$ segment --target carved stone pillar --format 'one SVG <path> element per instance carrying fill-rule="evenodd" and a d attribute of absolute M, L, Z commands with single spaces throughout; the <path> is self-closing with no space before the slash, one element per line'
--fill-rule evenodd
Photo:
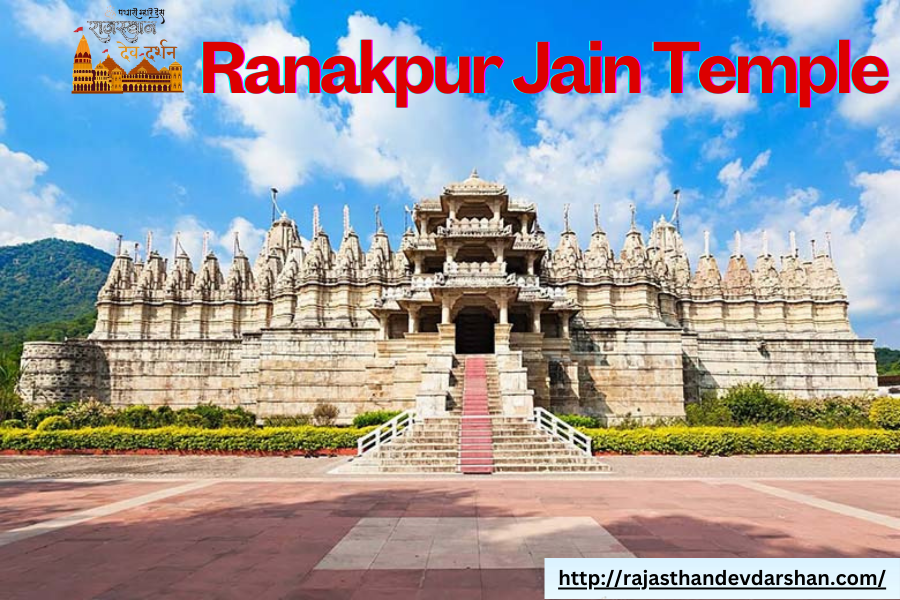
<path fill-rule="evenodd" d="M 532 305 L 532 331 L 535 333 L 541 333 L 541 307 L 538 305 Z"/>
<path fill-rule="evenodd" d="M 414 307 L 410 306 L 408 310 L 408 333 L 418 333 L 419 329 L 419 320 L 418 316 L 419 312 L 419 307 Z"/>

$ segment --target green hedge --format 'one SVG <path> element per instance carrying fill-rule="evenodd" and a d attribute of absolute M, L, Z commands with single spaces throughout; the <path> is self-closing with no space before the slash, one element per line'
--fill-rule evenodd
<path fill-rule="evenodd" d="M 149 449 L 169 451 L 306 452 L 356 447 L 357 439 L 372 429 L 306 427 L 284 428 L 236 429 L 229 428 L 211 429 L 172 427 L 152 429 L 138 429 L 115 427 L 102 427 L 75 430 L 39 431 L 15 429 L 0 430 L 0 450 L 99 450 L 122 451 Z"/>
<path fill-rule="evenodd" d="M 592 438 L 594 451 L 627 454 L 649 453 L 693 455 L 776 454 L 849 453 L 873 453 L 900 452 L 900 431 L 869 429 L 832 429 L 809 427 L 661 427 L 655 428 L 620 429 L 581 429 Z"/>

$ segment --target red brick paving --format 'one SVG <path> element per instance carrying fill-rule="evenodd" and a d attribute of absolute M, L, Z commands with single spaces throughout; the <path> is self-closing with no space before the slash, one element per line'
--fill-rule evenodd
<path fill-rule="evenodd" d="M 335 598 L 467 598 L 524 600 L 543 597 L 540 569 L 326 571 L 313 569 L 362 516 L 590 516 L 638 556 L 900 556 L 900 531 L 753 491 L 734 483 L 708 483 L 700 481 L 506 480 L 465 479 L 448 481 L 358 482 L 221 483 L 0 548 L 0 585 L 5 600 L 64 597 L 68 599 L 236 598 L 257 600 Z M 68 502 L 111 503 L 148 492 L 144 484 L 67 484 L 68 490 L 46 488 L 54 502 L 35 501 L 38 487 L 25 494 L 9 492 L 21 483 L 0 485 L 6 511 L 24 511 L 23 499 L 48 508 L 47 519 Z M 866 510 L 890 506 L 897 496 L 898 482 L 806 482 L 769 483 L 838 502 L 867 502 Z"/>
<path fill-rule="evenodd" d="M 83 510 L 112 503 L 127 498 L 138 496 L 172 486 L 169 482 L 122 482 L 118 481 L 89 483 L 62 481 L 19 481 L 0 485 L 0 531 L 5 531 L 26 526 Z"/>
<path fill-rule="evenodd" d="M 761 483 L 791 491 L 814 496 L 819 498 L 894 517 L 900 518 L 900 481 L 878 481 L 876 488 L 878 493 L 873 494 L 869 482 L 861 481 L 854 485 L 848 485 L 842 482 L 828 481 L 815 482 L 801 481 L 770 481 L 760 480 Z M 898 461 L 898 470 L 900 470 L 900 461 Z"/>

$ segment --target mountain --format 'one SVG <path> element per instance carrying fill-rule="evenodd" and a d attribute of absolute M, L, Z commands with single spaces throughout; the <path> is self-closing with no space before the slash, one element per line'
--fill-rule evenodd
<path fill-rule="evenodd" d="M 884 347 L 875 348 L 877 367 L 878 375 L 900 375 L 900 350 L 897 350 Z"/>
<path fill-rule="evenodd" d="M 38 325 L 76 319 L 92 312 L 98 291 L 102 287 L 114 257 L 89 245 L 55 239 L 47 239 L 31 243 L 14 246 L 0 247 L 0 334 L 16 332 Z"/>

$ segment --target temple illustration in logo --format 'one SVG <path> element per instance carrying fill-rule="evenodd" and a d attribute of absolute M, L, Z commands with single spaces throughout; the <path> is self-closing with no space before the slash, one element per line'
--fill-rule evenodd
<path fill-rule="evenodd" d="M 567 223 L 554 249 L 539 225 L 535 205 L 510 198 L 504 185 L 487 181 L 474 172 L 467 180 L 445 186 L 438 197 L 419 201 L 397 251 L 379 222 L 368 251 L 364 251 L 345 208 L 344 229 L 336 252 L 315 208 L 309 242 L 303 242 L 296 223 L 284 214 L 273 222 L 255 263 L 238 246 L 227 270 L 213 252 L 205 252 L 197 267 L 182 249 L 169 261 L 149 243 L 142 256 L 119 252 L 98 298 L 98 322 L 89 340 L 25 344 L 20 391 L 29 402 L 94 397 L 116 405 L 141 404 L 180 407 L 204 403 L 244 407 L 260 415 L 311 413 L 318 403 L 336 404 L 344 421 L 361 412 L 377 409 L 410 409 L 425 417 L 452 413 L 461 401 L 458 369 L 465 356 L 486 356 L 488 373 L 496 373 L 496 390 L 490 391 L 493 410 L 510 417 L 527 417 L 538 407 L 557 412 L 593 414 L 613 422 L 626 417 L 645 420 L 683 415 L 685 403 L 741 382 L 758 382 L 797 399 L 873 393 L 877 387 L 873 343 L 854 334 L 848 318 L 848 300 L 828 251 L 819 249 L 802 258 L 795 244 L 779 265 L 766 246 L 751 269 L 737 239 L 724 276 L 707 248 L 693 271 L 677 226 L 663 217 L 653 224 L 647 240 L 633 220 L 621 250 L 615 254 L 598 218 L 585 250 Z"/>
<path fill-rule="evenodd" d="M 109 55 L 95 66 L 93 65 L 90 48 L 83 34 L 75 53 L 72 74 L 72 93 L 110 93 L 115 94 L 141 92 L 183 93 L 182 80 L 182 66 L 173 60 L 169 66 L 158 69 L 145 57 L 134 67 L 127 72 Z M 131 47 L 135 49 L 133 56 L 137 57 L 137 47 Z"/>

